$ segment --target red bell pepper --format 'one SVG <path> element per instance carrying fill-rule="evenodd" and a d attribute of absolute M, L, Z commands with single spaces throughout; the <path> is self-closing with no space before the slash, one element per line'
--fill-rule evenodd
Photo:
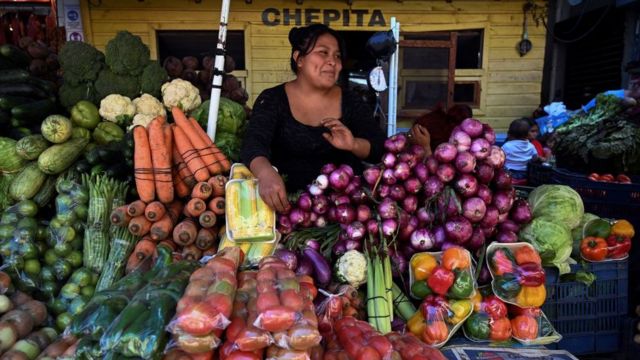
<path fill-rule="evenodd" d="M 440 295 L 446 295 L 449 289 L 452 285 L 455 279 L 455 275 L 452 271 L 448 270 L 441 266 L 436 266 L 430 276 L 427 279 L 427 283 L 433 292 Z"/>
<path fill-rule="evenodd" d="M 544 269 L 538 264 L 532 262 L 528 262 L 518 266 L 517 271 L 519 281 L 522 286 L 539 286 L 545 283 L 545 276 Z"/>
<path fill-rule="evenodd" d="M 481 309 L 492 319 L 503 318 L 507 316 L 507 308 L 504 302 L 494 295 L 489 295 L 483 299 L 481 305 Z"/>
<path fill-rule="evenodd" d="M 447 301 L 443 296 L 435 295 L 428 295 L 423 301 L 421 305 L 421 309 L 424 319 L 428 321 L 442 320 L 447 316 L 448 310 L 448 305 Z"/>
<path fill-rule="evenodd" d="M 606 239 L 608 247 L 608 258 L 618 259 L 627 256 L 631 248 L 631 239 L 627 236 L 626 236 L 612 234 Z"/>

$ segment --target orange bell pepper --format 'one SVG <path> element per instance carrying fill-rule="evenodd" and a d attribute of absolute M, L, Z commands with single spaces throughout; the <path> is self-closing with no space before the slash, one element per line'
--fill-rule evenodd
<path fill-rule="evenodd" d="M 516 263 L 520 265 L 531 262 L 536 264 L 541 265 L 541 259 L 537 251 L 533 247 L 527 246 L 522 246 L 515 251 L 515 255 Z"/>
<path fill-rule="evenodd" d="M 635 235 L 635 231 L 633 226 L 629 221 L 625 220 L 619 220 L 614 223 L 614 224 L 611 229 L 611 233 L 615 235 L 624 236 L 631 238 Z"/>
<path fill-rule="evenodd" d="M 441 262 L 443 267 L 448 270 L 452 271 L 456 269 L 466 269 L 470 267 L 470 262 L 469 253 L 464 249 L 460 247 L 456 246 L 447 249 L 443 252 Z"/>
<path fill-rule="evenodd" d="M 608 247 L 605 239 L 598 237 L 588 236 L 582 240 L 580 248 L 581 253 L 584 258 L 588 260 L 595 261 L 601 261 L 605 259 L 608 253 Z"/>
<path fill-rule="evenodd" d="M 510 321 L 505 317 L 500 318 L 492 319 L 490 325 L 491 331 L 490 335 L 490 339 L 494 341 L 505 341 L 510 338 L 512 333 L 512 329 Z"/>
<path fill-rule="evenodd" d="M 438 320 L 437 321 L 433 321 L 427 324 L 422 335 L 422 340 L 426 343 L 430 345 L 434 345 L 439 344 L 447 340 L 449 333 L 448 327 L 444 321 Z"/>
<path fill-rule="evenodd" d="M 532 340 L 538 338 L 538 322 L 534 317 L 525 315 L 519 315 L 511 320 L 511 324 L 513 336 L 519 339 L 526 340 Z"/>
<path fill-rule="evenodd" d="M 414 314 L 407 322 L 407 327 L 410 332 L 414 335 L 420 338 L 424 332 L 426 325 L 424 317 L 421 310 L 417 310 Z"/>

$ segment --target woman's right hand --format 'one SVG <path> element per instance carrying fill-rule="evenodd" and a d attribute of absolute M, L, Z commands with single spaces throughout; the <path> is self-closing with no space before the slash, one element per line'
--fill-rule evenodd
<path fill-rule="evenodd" d="M 269 167 L 261 172 L 258 176 L 258 187 L 259 193 L 264 202 L 273 209 L 278 212 L 284 212 L 288 210 L 290 206 L 288 200 L 284 182 L 281 176 L 271 167 Z"/>

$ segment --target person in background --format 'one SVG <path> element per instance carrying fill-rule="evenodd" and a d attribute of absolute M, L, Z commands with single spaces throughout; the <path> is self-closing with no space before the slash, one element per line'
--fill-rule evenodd
<path fill-rule="evenodd" d="M 308 26 L 292 28 L 289 33 L 289 41 L 292 47 L 290 65 L 296 79 L 263 91 L 257 98 L 245 133 L 241 155 L 241 160 L 257 178 L 260 196 L 268 206 L 281 213 L 289 208 L 287 191 L 293 192 L 303 189 L 318 176 L 323 165 L 329 163 L 351 165 L 357 174 L 363 170 L 362 160 L 378 163 L 383 155 L 385 135 L 374 119 L 373 112 L 357 95 L 337 84 L 341 72 L 344 53 L 344 42 L 336 31 L 322 24 L 313 24 Z"/>
<path fill-rule="evenodd" d="M 438 104 L 433 110 L 417 118 L 408 134 L 409 139 L 412 144 L 422 145 L 425 149 L 428 156 L 440 143 L 447 142 L 454 128 L 461 123 L 464 119 L 473 117 L 472 109 L 467 105 L 461 104 L 455 105 L 445 112 L 442 104 Z"/>
<path fill-rule="evenodd" d="M 622 89 L 605 91 L 604 94 L 613 95 L 621 99 L 633 99 L 633 101 L 638 101 L 640 98 L 640 61 L 633 61 L 626 64 L 625 70 L 629 75 L 628 89 Z M 587 112 L 591 109 L 596 106 L 596 98 L 592 98 L 586 105 L 582 106 L 582 111 Z"/>
<path fill-rule="evenodd" d="M 510 125 L 508 132 L 508 140 L 503 144 L 502 148 L 506 155 L 505 168 L 511 174 L 514 179 L 523 180 L 527 179 L 527 163 L 533 159 L 537 158 L 537 153 L 536 149 L 529 139 L 530 124 L 528 118 L 522 118 L 514 120 Z"/>
<path fill-rule="evenodd" d="M 527 119 L 529 123 L 530 129 L 529 127 L 528 138 L 531 143 L 535 148 L 537 152 L 537 156 L 543 160 L 545 156 L 543 146 L 538 140 L 539 132 L 539 127 L 534 119 Z"/>

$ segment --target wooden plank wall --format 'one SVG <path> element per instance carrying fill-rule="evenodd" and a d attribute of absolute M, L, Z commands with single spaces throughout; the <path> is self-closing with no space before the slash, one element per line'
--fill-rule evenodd
<path fill-rule="evenodd" d="M 529 116 L 539 104 L 544 56 L 545 30 L 543 26 L 536 27 L 529 17 L 529 37 L 533 44 L 533 50 L 523 58 L 519 56 L 515 46 L 521 38 L 523 16 L 522 9 L 525 0 L 415 1 L 411 0 L 397 1 L 393 0 L 375 1 L 354 0 L 351 9 L 381 9 L 387 24 L 394 15 L 401 24 L 401 32 L 410 32 L 467 29 L 485 29 L 483 69 L 479 70 L 457 70 L 456 77 L 476 77 L 482 84 L 481 105 L 473 111 L 476 116 L 490 123 L 499 131 L 504 131 L 515 117 Z M 155 30 L 218 29 L 220 1 L 204 0 L 198 3 L 194 0 L 81 0 L 83 23 L 88 41 L 101 50 L 118 30 L 125 29 L 141 37 L 150 48 L 153 58 L 157 54 Z M 252 102 L 262 90 L 292 78 L 288 63 L 290 52 L 287 36 L 290 26 L 265 26 L 261 19 L 261 12 L 266 8 L 272 7 L 278 9 L 289 8 L 350 9 L 346 1 L 305 0 L 303 5 L 297 5 L 294 0 L 252 0 L 250 5 L 243 0 L 232 0 L 229 30 L 245 30 L 246 42 L 247 86 Z M 364 30 L 369 31 L 386 30 L 386 27 L 366 27 L 369 16 L 365 15 L 365 27 L 345 26 L 339 21 L 330 25 L 337 30 Z M 544 6 L 544 1 L 540 0 L 537 5 Z"/>

